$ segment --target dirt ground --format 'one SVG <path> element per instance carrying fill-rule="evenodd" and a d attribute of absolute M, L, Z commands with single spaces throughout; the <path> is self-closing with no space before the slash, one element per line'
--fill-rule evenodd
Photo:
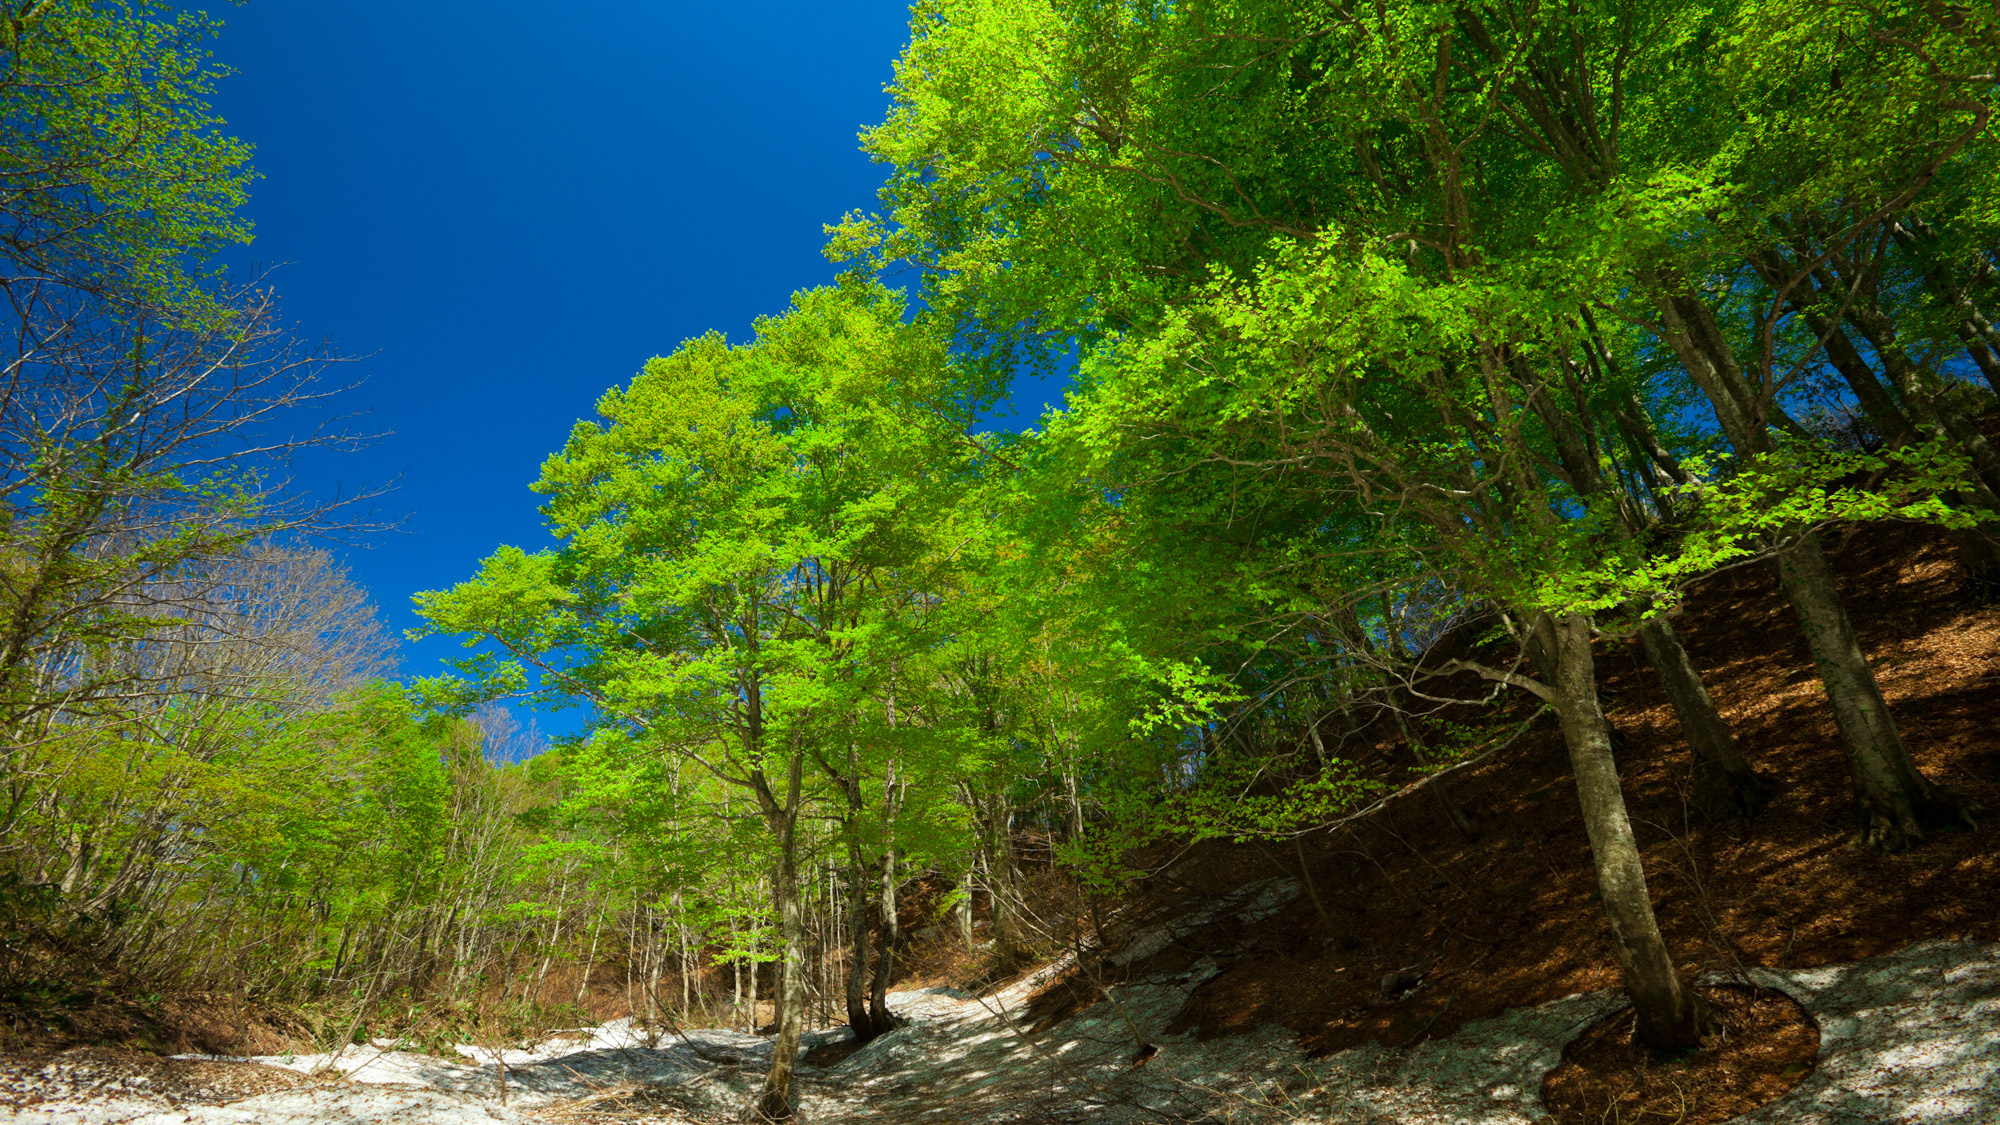
<path fill-rule="evenodd" d="M 1716 1023 L 1699 1048 L 1670 1054 L 1652 1051 L 1634 1041 L 1636 1014 L 1629 1006 L 1589 1029 L 1565 1047 L 1562 1062 L 1543 1079 L 1541 1097 L 1559 1125 L 1594 1125 L 1613 1120 L 1629 1125 L 1715 1125 L 1767 1104 L 1797 1086 L 1812 1070 L 1822 1039 L 1812 1016 L 1796 1001 L 1780 991 L 1739 986 L 1698 989 Z"/>

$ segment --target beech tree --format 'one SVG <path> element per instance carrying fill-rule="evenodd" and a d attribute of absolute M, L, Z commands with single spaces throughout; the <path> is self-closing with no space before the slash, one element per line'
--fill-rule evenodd
<path fill-rule="evenodd" d="M 1658 418 L 1670 414 L 1675 377 L 1715 382 L 1679 343 L 1671 318 L 1632 332 L 1632 292 L 1647 292 L 1645 257 L 1746 198 L 1658 163 L 1628 177 L 1619 162 L 1619 128 L 1686 112 L 1731 67 L 1783 73 L 1815 31 L 1752 46 L 1754 30 L 1788 26 L 1795 9 L 1621 3 L 1559 11 L 1424 3 L 1303 14 L 1280 4 L 1227 10 L 940 0 L 919 10 L 889 119 L 866 136 L 877 156 L 894 166 L 881 219 L 854 216 L 831 231 L 833 252 L 912 260 L 928 269 L 929 298 L 984 348 L 1017 357 L 1048 356 L 1076 340 L 1104 448 L 1172 436 L 1189 458 L 1338 478 L 1454 582 L 1506 608 L 1564 728 L 1642 1035 L 1659 1045 L 1692 1043 L 1701 1020 L 1659 940 L 1596 702 L 1589 640 L 1606 611 L 1631 614 L 1685 728 L 1714 806 L 1754 812 L 1764 797 L 1660 609 L 1683 581 L 1745 554 L 1772 554 L 1790 591 L 1825 605 L 1831 584 L 1812 577 L 1813 529 L 1836 512 L 1790 508 L 1781 490 L 1829 478 L 1841 462 L 1726 420 L 1675 449 Z M 1884 736 L 1855 749 L 1865 839 L 1915 839 L 1935 794 Z M 1844 618 L 1801 611 L 1844 732 L 1887 709 L 1858 703 L 1869 695 Z M 1713 483 L 1683 462 L 1728 443 L 1770 506 L 1802 517 L 1786 528 L 1737 518 L 1727 502 L 1693 495 Z M 1759 144 L 1755 128 L 1699 136 L 1739 162 Z M 1914 495 L 1896 514 L 1965 524 Z M 1950 158 L 1972 133 L 1947 133 L 1920 177 Z M 1724 312 L 1678 338 L 1722 341 Z M 1950 104 L 1937 82 L 1889 98 Z M 1775 375 L 1760 394 L 1766 417 L 1786 390 Z M 1786 365 L 1810 362 L 1791 334 L 1782 339 Z M 1738 52 L 1717 56 L 1696 44 L 1724 36 Z M 1680 134 L 1646 132 L 1647 144 L 1672 151 Z"/>
<path fill-rule="evenodd" d="M 1782 403 L 1797 377 L 1825 352 L 1858 389 L 1873 383 L 1837 322 L 1844 315 L 1860 327 L 1906 408 L 1929 436 L 1959 445 L 1975 471 L 1961 478 L 1976 508 L 1997 512 L 1991 487 L 2000 465 L 1980 434 L 1940 402 L 1935 372 L 1918 372 L 1876 310 L 1865 246 L 1892 246 L 1898 216 L 1988 128 L 1990 84 L 1963 69 L 1991 69 L 1997 45 L 1985 20 L 1939 22 L 1917 7 L 1843 8 L 1836 17 L 1784 0 L 1773 0 L 1678 23 L 1657 12 L 1650 23 L 1620 24 L 1617 6 L 1531 20 L 1523 12 L 1467 21 L 1474 51 L 1492 68 L 1517 155 L 1540 160 L 1584 194 L 1574 212 L 1601 231 L 1593 241 L 1624 258 L 1631 300 L 1605 300 L 1642 323 L 1709 403 L 1722 436 L 1747 468 L 1797 457 L 1802 431 Z M 1780 581 L 1809 646 L 1852 766 L 1859 841 L 1894 851 L 1968 817 L 1966 803 L 1916 770 L 1850 622 L 1815 531 L 1791 526 L 1772 536 Z M 1698 129 L 1632 132 L 1620 91 L 1647 91 L 1633 108 L 1700 107 Z M 1711 68 L 1691 68 L 1706 33 L 1728 36 L 1733 48 Z M 1976 589 L 1989 546 L 1975 523 L 1962 536 Z M 1795 341 L 1781 337 L 1781 317 L 1798 311 L 1810 335 Z M 1739 280 L 1763 282 L 1748 298 L 1719 290 Z M 1811 280 L 1822 268 L 1838 280 L 1824 287 Z"/>
<path fill-rule="evenodd" d="M 560 548 L 533 554 L 504 548 L 467 585 L 418 598 L 431 628 L 498 644 L 506 663 L 475 659 L 467 669 L 494 684 L 540 676 L 540 695 L 589 703 L 599 752 L 630 757 L 678 756 L 747 798 L 770 843 L 768 882 L 780 945 L 776 1055 L 756 1112 L 771 1120 L 787 1117 L 805 1003 L 799 859 L 808 810 L 821 802 L 863 812 L 856 713 L 892 707 L 906 638 L 896 619 L 950 548 L 946 502 L 958 425 L 951 368 L 930 338 L 903 325 L 903 304 L 879 286 L 853 280 L 800 295 L 787 315 L 758 321 L 755 341 L 735 348 L 713 335 L 690 342 L 599 402 L 599 423 L 581 423 L 535 485 Z"/>

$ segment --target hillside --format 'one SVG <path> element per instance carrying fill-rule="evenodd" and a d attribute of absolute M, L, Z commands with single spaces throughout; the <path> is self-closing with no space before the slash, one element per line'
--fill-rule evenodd
<path fill-rule="evenodd" d="M 1281 1023 L 1315 1052 L 1443 1034 L 1466 1021 L 1618 983 L 1561 739 L 1548 719 L 1502 754 L 1443 779 L 1480 828 L 1478 840 L 1465 840 L 1424 793 L 1412 793 L 1334 830 L 1306 834 L 1299 847 L 1204 844 L 1163 864 L 1139 889 L 1135 916 L 1191 911 L 1253 878 L 1298 878 L 1301 852 L 1326 917 L 1304 896 L 1254 925 L 1225 918 L 1178 935 L 1174 946 L 1135 961 L 1128 971 L 1146 977 L 1219 955 L 1226 969 L 1195 992 L 1172 1026 L 1218 1036 Z M 1804 968 L 1872 957 L 1927 939 L 2000 939 L 2000 839 L 1989 819 L 1975 832 L 1942 833 L 1919 850 L 1892 856 L 1853 847 L 1846 764 L 1822 693 L 1767 569 L 1749 566 L 1698 588 L 1677 627 L 1754 765 L 1777 783 L 1772 805 L 1754 820 L 1704 824 L 1689 813 L 1684 786 L 1690 763 L 1669 706 L 1635 641 L 1600 646 L 1607 714 L 1625 738 L 1619 761 L 1663 929 L 1685 972 Z M 1836 556 L 1843 592 L 1921 768 L 1992 810 L 2000 803 L 2000 607 L 1964 605 L 1948 548 L 1938 537 L 1882 531 L 1853 537 Z M 1433 961 L 1422 989 L 1399 999 L 1382 995 L 1384 975 Z M 1090 994 L 1058 986 L 1036 1008 L 1044 1020 Z"/>

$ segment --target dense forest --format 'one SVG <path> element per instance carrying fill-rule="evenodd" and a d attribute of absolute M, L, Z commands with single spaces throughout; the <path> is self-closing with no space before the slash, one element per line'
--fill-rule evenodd
<path fill-rule="evenodd" d="M 1635 645 L 1678 725 L 1675 785 L 1688 823 L 1758 825 L 1793 796 L 1731 727 L 1731 701 L 1680 631 L 1690 599 L 1745 572 L 1769 576 L 1837 734 L 1853 852 L 1906 854 L 1986 827 L 1975 784 L 1921 769 L 1835 575 L 1834 548 L 1926 537 L 1949 548 L 1956 604 L 2000 602 L 2000 455 L 1990 435 L 2000 376 L 2000 8 L 1984 3 L 1794 0 L 1381 0 L 1373 5 L 920 0 L 882 119 L 860 141 L 883 171 L 879 209 L 826 227 L 836 282 L 795 294 L 738 341 L 713 332 L 647 361 L 549 456 L 533 489 L 550 538 L 466 562 L 463 584 L 416 596 L 426 632 L 466 642 L 454 674 L 396 678 L 393 641 L 338 561 L 341 545 L 376 530 L 370 494 L 317 501 L 287 483 L 288 455 L 360 439 L 312 420 L 343 389 L 341 357 L 294 338 L 267 283 L 221 266 L 247 236 L 248 150 L 213 113 L 209 20 L 152 0 L 19 0 L 0 29 L 0 250 L 12 337 L 0 400 L 0 975 L 11 1036 L 43 1035 L 69 998 L 116 995 L 135 1012 L 222 1003 L 328 1044 L 379 1032 L 476 1042 L 618 1013 L 658 1026 L 769 1026 L 778 1043 L 759 1112 L 786 1117 L 801 1031 L 844 1022 L 863 1040 L 895 1026 L 885 995 L 914 956 L 989 981 L 1084 942 L 1166 851 L 1227 840 L 1302 870 L 1322 920 L 1338 880 L 1313 881 L 1301 844 L 1416 788 L 1468 842 L 1482 831 L 1456 784 L 1540 732 L 1562 748 L 1597 890 L 1593 910 L 1648 1046 L 1691 1047 L 1714 1019 L 1679 967 L 1628 804 L 1606 662 Z M 1027 374 L 1067 379 L 1067 404 L 1022 433 L 984 431 L 977 420 Z M 583 729 L 545 746 L 509 707 L 574 708 Z"/>

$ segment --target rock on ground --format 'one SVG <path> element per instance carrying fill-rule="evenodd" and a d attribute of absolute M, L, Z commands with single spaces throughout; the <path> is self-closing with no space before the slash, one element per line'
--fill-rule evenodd
<path fill-rule="evenodd" d="M 1539 1084 L 1569 1040 L 1622 1003 L 1614 992 L 1587 993 L 1471 1023 L 1447 1037 L 1401 1049 L 1373 1044 L 1309 1060 L 1283 1027 L 1209 1041 L 1161 1034 L 1191 990 L 1216 970 L 1203 963 L 1178 976 L 1117 986 L 1115 996 L 1029 1039 L 1021 1026 L 1026 999 L 1060 964 L 986 997 L 939 989 L 891 994 L 892 1005 L 908 1022 L 831 1067 L 800 1069 L 801 1114 L 810 1123 L 1053 1125 L 1066 1122 L 1399 1125 L 1528 1125 L 1543 1116 Z M 621 1023 L 548 1039 L 531 1050 L 506 1052 L 508 1105 L 500 1106 L 500 1071 L 491 1052 L 468 1047 L 453 1061 L 377 1046 L 326 1056 L 110 1063 L 111 1052 L 69 1052 L 52 1060 L 0 1060 L 0 1125 L 270 1122 L 276 1125 L 647 1122 L 677 1125 L 730 1118 L 760 1086 L 771 1041 L 736 1032 L 707 1030 L 650 1040 Z M 2000 944 L 1932 942 L 1853 964 L 1806 970 L 1749 970 L 1753 982 L 1792 994 L 1821 1025 L 1817 1069 L 1789 1094 L 1739 1120 L 1744 1125 L 1849 1125 L 2000 1122 Z M 1262 910 L 1274 888 L 1254 885 L 1241 892 L 1240 910 Z M 1158 1049 L 1138 1059 L 1134 1026 Z M 806 1050 L 846 1034 L 813 1032 Z"/>

